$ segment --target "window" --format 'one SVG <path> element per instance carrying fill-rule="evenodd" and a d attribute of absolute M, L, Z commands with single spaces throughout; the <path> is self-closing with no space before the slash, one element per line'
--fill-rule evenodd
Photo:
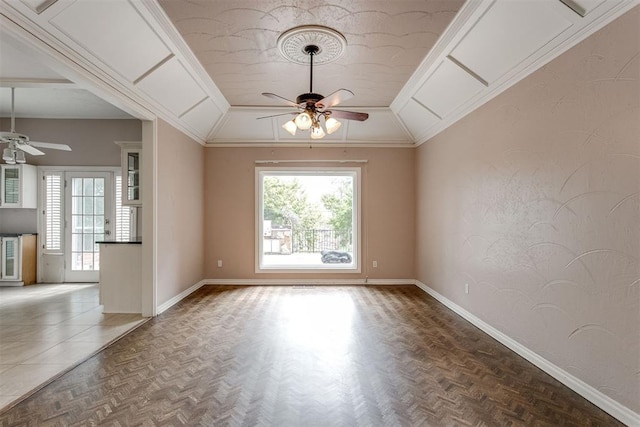
<path fill-rule="evenodd" d="M 44 253 L 62 253 L 63 249 L 62 242 L 63 213 L 62 209 L 63 203 L 63 172 L 45 172 L 44 179 L 45 192 L 44 197 Z"/>
<path fill-rule="evenodd" d="M 359 230 L 360 192 L 360 168 L 273 168 L 261 167 L 256 169 L 256 272 L 360 272 L 359 261 L 360 234 Z"/>
<path fill-rule="evenodd" d="M 115 180 L 115 189 L 116 187 L 115 196 L 116 219 L 115 226 L 115 241 L 122 241 L 126 242 L 130 240 L 130 207 L 122 205 L 122 175 L 116 175 Z"/>

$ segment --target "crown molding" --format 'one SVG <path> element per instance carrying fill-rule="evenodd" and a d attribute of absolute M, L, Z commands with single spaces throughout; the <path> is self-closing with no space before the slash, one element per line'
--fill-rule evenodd
<path fill-rule="evenodd" d="M 206 143 L 205 148 L 256 148 L 260 147 L 265 148 L 322 148 L 326 147 L 343 148 L 415 148 L 415 144 L 411 142 L 393 143 L 373 143 L 369 141 L 330 142 L 319 142 L 311 140 L 301 140 L 283 143 L 285 142 L 261 141 L 250 141 L 222 142 Z"/>

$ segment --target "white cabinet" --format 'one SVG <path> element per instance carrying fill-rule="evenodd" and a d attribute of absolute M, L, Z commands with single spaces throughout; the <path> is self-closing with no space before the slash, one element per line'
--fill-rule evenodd
<path fill-rule="evenodd" d="M 25 234 L 23 235 L 8 235 L 0 236 L 0 286 L 19 286 L 32 284 L 36 282 L 36 235 L 32 234 Z"/>
<path fill-rule="evenodd" d="M 6 165 L 0 165 L 0 208 L 24 208 L 37 209 L 37 192 L 36 167 L 31 165 L 21 164 L 23 165 Z"/>
<path fill-rule="evenodd" d="M 20 241 L 19 237 L 0 237 L 1 244 L 1 248 L 0 252 L 2 257 L 1 264 L 0 279 L 4 281 L 16 281 L 20 280 L 21 265 L 20 264 L 21 259 L 19 255 L 20 253 Z"/>
<path fill-rule="evenodd" d="M 141 173 L 142 151 L 142 147 L 140 142 L 117 142 L 121 147 L 122 186 L 122 205 L 139 206 L 142 204 L 141 184 Z"/>

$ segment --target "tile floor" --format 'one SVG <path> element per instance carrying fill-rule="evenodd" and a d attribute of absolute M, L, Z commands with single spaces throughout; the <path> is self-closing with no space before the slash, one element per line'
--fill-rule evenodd
<path fill-rule="evenodd" d="M 97 352 L 108 344 L 148 320 L 136 314 L 103 314 L 99 300 L 97 284 L 39 284 L 25 287 L 0 287 L 0 410 L 27 395 L 33 390 Z"/>

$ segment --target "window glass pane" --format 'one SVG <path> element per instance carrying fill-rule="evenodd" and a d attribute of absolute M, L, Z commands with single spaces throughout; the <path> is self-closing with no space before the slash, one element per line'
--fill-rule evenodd
<path fill-rule="evenodd" d="M 94 229 L 96 233 L 104 233 L 104 216 L 95 216 L 94 219 L 95 227 Z"/>
<path fill-rule="evenodd" d="M 85 215 L 89 215 L 93 214 L 94 201 L 93 198 L 89 197 L 85 197 L 84 199 L 83 197 L 83 214 Z"/>
<path fill-rule="evenodd" d="M 82 231 L 82 216 L 78 215 L 73 215 L 72 218 L 72 233 L 81 233 Z"/>
<path fill-rule="evenodd" d="M 84 178 L 83 181 L 83 195 L 86 196 L 93 196 L 94 194 L 94 179 L 92 178 Z"/>
<path fill-rule="evenodd" d="M 81 196 L 82 194 L 82 178 L 73 178 L 72 181 L 72 196 Z"/>
<path fill-rule="evenodd" d="M 95 242 L 93 234 L 83 234 L 83 251 L 86 252 L 92 252 L 94 247 L 94 242 Z"/>
<path fill-rule="evenodd" d="M 93 270 L 94 268 L 94 259 L 93 255 L 95 255 L 91 252 L 87 253 L 83 253 L 82 260 L 82 270 L 89 271 Z"/>
<path fill-rule="evenodd" d="M 19 200 L 20 190 L 19 169 L 8 167 L 4 169 L 4 202 L 10 204 L 15 204 L 19 203 L 20 199 Z"/>
<path fill-rule="evenodd" d="M 95 219 L 91 216 L 84 216 L 83 219 L 83 230 L 85 233 L 89 232 L 93 232 L 94 220 Z"/>
<path fill-rule="evenodd" d="M 73 197 L 72 200 L 72 214 L 82 214 L 82 208 L 83 198 L 81 197 Z"/>
<path fill-rule="evenodd" d="M 72 270 L 82 270 L 82 253 L 73 252 L 72 255 Z"/>
<path fill-rule="evenodd" d="M 357 248 L 355 247 L 357 231 L 356 192 L 356 172 L 335 170 L 301 171 L 286 172 L 281 170 L 261 173 L 262 198 L 259 202 L 262 208 L 261 213 L 262 234 L 257 242 L 260 247 L 260 268 L 273 269 L 312 269 L 325 270 L 345 269 L 352 270 L 357 269 Z"/>
<path fill-rule="evenodd" d="M 104 213 L 104 197 L 96 197 L 95 200 L 95 208 L 94 213 L 99 215 L 103 215 Z"/>
<path fill-rule="evenodd" d="M 72 234 L 72 250 L 73 252 L 77 252 L 82 251 L 82 234 Z"/>
<path fill-rule="evenodd" d="M 105 180 L 102 178 L 96 178 L 95 180 L 95 184 L 94 195 L 97 196 L 104 197 L 105 185 Z"/>

